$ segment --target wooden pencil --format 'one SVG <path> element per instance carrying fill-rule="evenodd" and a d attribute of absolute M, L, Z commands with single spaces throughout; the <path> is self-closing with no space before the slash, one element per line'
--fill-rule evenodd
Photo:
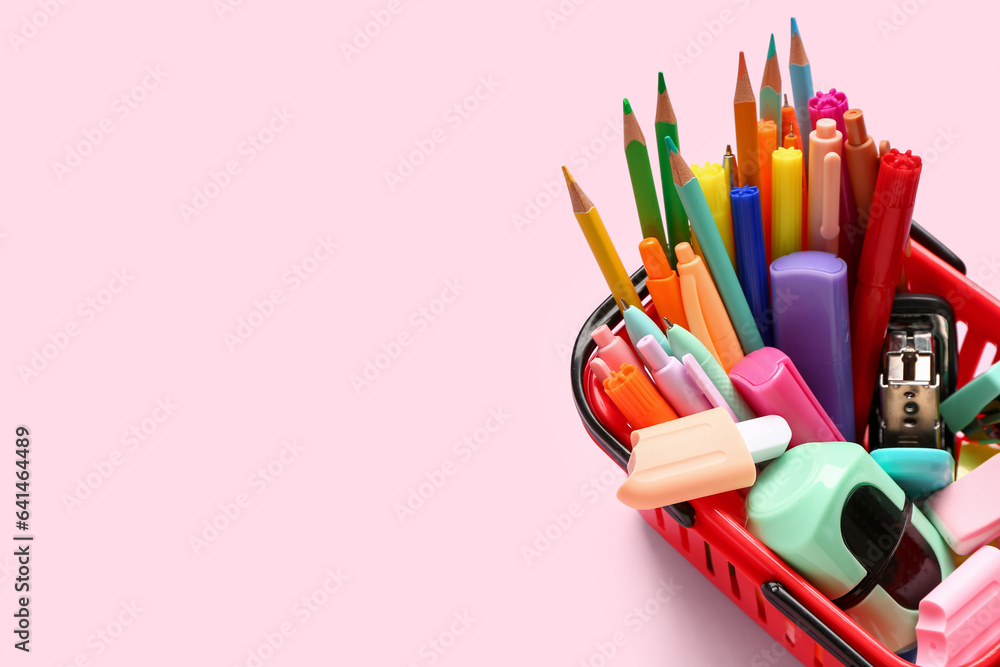
<path fill-rule="evenodd" d="M 669 137 L 667 141 L 671 153 L 670 158 L 673 179 L 690 220 L 693 232 L 699 240 L 708 267 L 740 343 L 744 353 L 748 354 L 763 347 L 763 341 L 718 229 L 698 180 Z M 756 120 L 754 120 L 754 141 L 756 144 Z"/>
<path fill-rule="evenodd" d="M 756 101 L 746 65 L 744 52 L 740 52 L 738 78 L 734 98 L 734 111 L 737 151 L 737 160 L 741 186 L 751 185 L 761 188 Z"/>
<path fill-rule="evenodd" d="M 780 130 L 782 126 L 781 80 L 780 69 L 777 57 L 774 36 L 772 32 L 759 95 L 760 105 L 760 120 L 772 120 Z"/>
<path fill-rule="evenodd" d="M 813 129 L 808 109 L 808 101 L 815 93 L 812 79 L 810 62 L 806 53 L 796 19 L 791 17 L 791 41 L 789 61 L 789 77 L 791 81 L 795 111 L 799 127 L 799 133 L 802 138 L 803 159 L 808 165 L 809 139 L 810 133 Z"/>
<path fill-rule="evenodd" d="M 666 229 L 670 247 L 667 253 L 668 260 L 672 268 L 676 268 L 676 258 L 674 249 L 678 244 L 691 241 L 690 229 L 687 216 L 672 180 L 669 153 L 665 141 L 666 136 L 670 136 L 675 145 L 679 145 L 677 120 L 665 83 L 663 74 L 661 71 L 658 75 L 658 92 L 654 128 L 663 194 Z"/>
<path fill-rule="evenodd" d="M 623 100 L 624 113 L 624 138 L 626 159 L 643 238 L 657 238 L 666 253 L 669 248 L 665 234 L 647 147 L 645 139 L 628 99 Z"/>
<path fill-rule="evenodd" d="M 621 303 L 642 308 L 642 305 L 634 286 L 612 242 L 605 226 L 593 203 L 582 190 L 565 166 L 561 168 L 567 184 L 573 211 L 610 290 L 616 304 L 623 311 Z"/>

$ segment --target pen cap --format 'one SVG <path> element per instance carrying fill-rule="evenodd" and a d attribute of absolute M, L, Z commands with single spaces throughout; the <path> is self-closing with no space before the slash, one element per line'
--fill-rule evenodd
<path fill-rule="evenodd" d="M 826 412 L 846 439 L 852 442 L 855 438 L 853 378 L 851 364 L 850 308 L 848 290 L 848 267 L 844 260 L 829 253 L 814 251 L 800 251 L 781 257 L 773 262 L 770 269 L 772 302 L 774 309 L 775 346 L 787 354 Z"/>
<path fill-rule="evenodd" d="M 633 351 L 623 339 L 615 335 L 607 325 L 602 325 L 592 331 L 591 335 L 598 347 L 598 356 L 606 362 L 611 369 L 620 369 L 622 365 L 626 363 L 641 367 L 641 364 Z"/>
<path fill-rule="evenodd" d="M 664 331 L 641 309 L 633 306 L 629 306 L 624 309 L 624 318 L 627 332 L 630 339 L 635 344 L 644 337 L 651 334 L 669 355 L 672 351 Z"/>
<path fill-rule="evenodd" d="M 775 348 L 765 347 L 746 356 L 730 373 L 730 379 L 740 394 L 757 414 L 782 416 L 790 426 L 792 434 L 790 448 L 811 442 L 840 441 L 845 439 L 787 355 Z"/>
<path fill-rule="evenodd" d="M 665 353 L 652 336 L 647 336 L 640 340 L 637 349 L 651 373 L 657 388 L 671 406 L 682 417 L 701 412 L 713 408 L 704 394 L 695 383 L 681 362 Z"/>
<path fill-rule="evenodd" d="M 654 238 L 646 238 L 639 243 L 639 250 L 642 261 L 647 273 L 646 285 L 658 313 L 683 326 L 687 326 L 687 320 L 685 315 L 681 298 L 679 280 L 658 240 Z"/>
<path fill-rule="evenodd" d="M 926 667 L 955 667 L 974 663 L 982 654 L 983 648 L 995 645 L 1000 638 L 1000 550 L 990 546 L 984 546 L 975 553 L 939 586 L 932 591 L 919 605 L 919 620 L 917 626 L 918 651 L 916 664 Z"/>
<path fill-rule="evenodd" d="M 816 251 L 799 251 L 775 259 L 770 268 L 772 303 L 776 312 L 775 325 L 776 346 L 787 354 L 799 367 L 804 362 L 832 365 L 850 359 L 851 355 L 846 261 L 832 254 Z"/>
<path fill-rule="evenodd" d="M 851 442 L 808 443 L 787 451 L 765 470 L 747 496 L 747 529 L 842 609 L 849 610 L 859 605 L 878 586 L 903 610 L 916 611 L 919 601 L 951 571 L 954 565 L 943 541 L 917 507 L 907 500 L 904 493 L 860 446 Z M 915 614 L 907 633 L 912 635 L 916 620 Z"/>
<path fill-rule="evenodd" d="M 779 449 L 782 427 L 772 420 L 758 425 L 736 425 L 725 411 L 717 408 L 660 425 L 635 431 L 631 435 L 632 453 L 628 465 L 629 476 L 616 493 L 620 501 L 634 509 L 651 509 L 752 485 L 756 477 L 755 456 L 769 456 Z"/>
<path fill-rule="evenodd" d="M 888 287 L 896 284 L 899 279 L 906 244 L 909 237 L 910 224 L 923 161 L 909 151 L 902 153 L 893 148 L 881 160 L 871 207 L 862 253 L 858 276 L 860 281 L 874 287 Z"/>
<path fill-rule="evenodd" d="M 633 428 L 643 428 L 676 419 L 677 415 L 653 386 L 644 372 L 630 364 L 623 364 L 621 369 L 603 382 L 606 394 L 619 409 Z"/>

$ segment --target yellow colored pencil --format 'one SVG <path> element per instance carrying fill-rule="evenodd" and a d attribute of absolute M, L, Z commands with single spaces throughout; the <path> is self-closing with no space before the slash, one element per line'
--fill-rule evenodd
<path fill-rule="evenodd" d="M 609 288 L 616 304 L 622 311 L 622 301 L 631 306 L 642 308 L 642 303 L 600 216 L 593 203 L 582 190 L 565 166 L 562 169 L 566 181 L 574 213 Z"/>

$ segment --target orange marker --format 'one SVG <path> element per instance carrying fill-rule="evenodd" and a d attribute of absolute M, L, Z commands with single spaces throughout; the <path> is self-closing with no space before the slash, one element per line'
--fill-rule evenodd
<path fill-rule="evenodd" d="M 778 128 L 772 120 L 763 120 L 758 122 L 758 135 L 761 179 L 760 196 L 762 218 L 765 247 L 765 256 L 769 264 L 771 258 L 772 176 L 772 155 L 778 146 Z"/>
<path fill-rule="evenodd" d="M 726 373 L 744 357 L 741 344 L 707 266 L 701 259 L 695 255 L 689 245 L 681 243 L 675 250 L 677 257 L 677 271 L 680 277 L 682 298 L 691 331 L 713 354 L 722 366 Z M 694 330 L 699 320 L 703 320 L 707 331 L 707 341 Z"/>
<path fill-rule="evenodd" d="M 656 389 L 645 373 L 631 364 L 625 363 L 607 379 L 603 383 L 606 394 L 619 409 L 633 429 L 640 429 L 677 419 L 678 415 Z"/>
<path fill-rule="evenodd" d="M 643 240 L 639 245 L 639 252 L 647 273 L 646 285 L 659 315 L 687 329 L 687 321 L 683 305 L 680 287 L 680 282 L 675 272 L 669 264 L 666 255 L 657 239 L 651 237 Z"/>

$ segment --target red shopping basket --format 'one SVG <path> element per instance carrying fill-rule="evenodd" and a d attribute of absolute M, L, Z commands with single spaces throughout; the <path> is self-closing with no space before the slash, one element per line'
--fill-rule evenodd
<path fill-rule="evenodd" d="M 863 667 L 911 665 L 878 643 L 746 530 L 744 502 L 746 490 L 725 493 L 640 513 L 647 522 L 708 579 L 803 664 L 816 667 L 853 666 Z M 915 224 L 911 236 L 911 250 L 904 263 L 909 292 L 940 295 L 952 304 L 960 328 L 966 331 L 959 349 L 959 386 L 965 385 L 984 364 L 996 362 L 1000 323 L 1000 301 L 966 278 L 964 265 L 957 257 Z M 574 398 L 583 423 L 593 439 L 623 470 L 628 465 L 630 428 L 604 394 L 588 366 L 597 349 L 589 333 L 604 323 L 628 340 L 618 308 L 610 297 L 596 309 L 583 327 L 575 344 L 571 364 Z M 982 667 L 1000 664 L 1000 645 L 996 645 L 966 667 Z M 654 311 L 645 286 L 645 270 L 640 268 L 632 277 L 648 312 Z M 989 360 L 982 357 L 990 344 L 992 348 Z"/>

